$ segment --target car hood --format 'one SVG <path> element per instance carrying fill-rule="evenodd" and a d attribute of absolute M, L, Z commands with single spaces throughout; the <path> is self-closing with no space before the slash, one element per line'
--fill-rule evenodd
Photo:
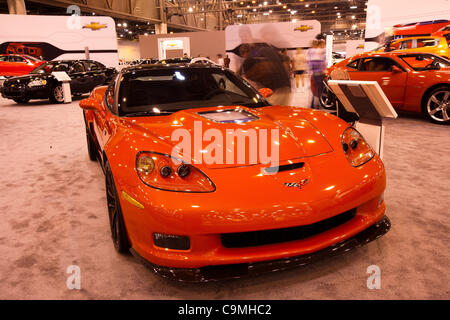
<path fill-rule="evenodd" d="M 159 116 L 122 118 L 126 127 L 139 131 L 143 136 L 151 138 L 154 142 L 156 137 L 159 144 L 170 147 L 165 152 L 173 155 L 173 147 L 178 148 L 177 156 L 188 159 L 194 163 L 202 163 L 209 168 L 220 168 L 250 165 L 265 162 L 258 156 L 256 161 L 250 161 L 250 154 L 255 155 L 255 150 L 249 144 L 250 138 L 245 139 L 246 143 L 244 148 L 238 148 L 239 141 L 235 140 L 236 148 L 226 148 L 227 139 L 234 132 L 241 128 L 243 133 L 256 138 L 251 145 L 258 149 L 256 153 L 264 152 L 270 156 L 272 148 L 278 145 L 278 161 L 283 161 L 314 156 L 334 151 L 332 147 L 322 133 L 293 108 L 282 106 L 273 106 L 254 109 L 241 106 L 226 107 L 200 108 L 179 111 L 167 116 Z M 211 134 L 219 134 L 224 140 L 218 141 L 218 145 L 223 145 L 223 162 L 226 162 L 225 158 L 234 152 L 236 160 L 229 163 L 217 164 L 205 164 L 205 161 L 199 161 L 199 156 L 202 157 L 200 150 L 204 150 L 214 139 L 198 143 L 203 135 L 207 133 L 209 129 Z M 190 151 L 181 149 L 179 143 L 184 139 L 185 134 L 191 146 Z M 245 152 L 245 163 L 238 163 L 237 156 L 238 151 Z M 237 115 L 241 121 L 229 121 L 230 116 Z M 262 137 L 263 132 L 267 132 L 267 141 Z M 147 151 L 162 151 L 158 150 L 147 149 Z M 273 143 L 270 142 L 273 136 Z"/>
<path fill-rule="evenodd" d="M 50 76 L 47 74 L 29 74 L 27 75 L 12 77 L 5 81 L 5 85 L 8 84 L 26 84 L 32 80 L 39 79 L 46 79 Z"/>

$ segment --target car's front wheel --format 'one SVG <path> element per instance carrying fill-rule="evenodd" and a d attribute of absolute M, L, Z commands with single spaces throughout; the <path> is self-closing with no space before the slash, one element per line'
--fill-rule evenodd
<path fill-rule="evenodd" d="M 336 108 L 336 97 L 333 92 L 330 89 L 329 90 L 325 84 L 322 92 L 319 98 L 321 107 L 328 110 L 335 110 Z"/>
<path fill-rule="evenodd" d="M 439 87 L 430 92 L 424 100 L 424 104 L 423 106 L 424 112 L 432 122 L 440 124 L 446 124 L 450 123 L 450 87 L 446 86 L 442 86 L 444 87 Z"/>
<path fill-rule="evenodd" d="M 63 103 L 64 101 L 64 96 L 63 91 L 62 84 L 58 83 L 52 87 L 50 94 L 50 98 L 51 102 L 56 103 Z"/>
<path fill-rule="evenodd" d="M 97 159 L 97 149 L 87 125 L 85 127 L 86 131 L 86 135 L 87 145 L 89 157 L 91 161 L 96 161 Z"/>
<path fill-rule="evenodd" d="M 105 167 L 106 179 L 105 177 L 106 185 L 106 191 L 108 210 L 111 233 L 115 249 L 120 253 L 128 253 L 130 248 L 128 237 L 124 222 L 121 208 L 118 194 L 115 185 L 114 180 L 111 169 L 108 162 L 106 162 Z"/>
<path fill-rule="evenodd" d="M 22 104 L 26 103 L 31 99 L 29 98 L 15 98 L 17 99 L 12 99 L 17 103 Z"/>

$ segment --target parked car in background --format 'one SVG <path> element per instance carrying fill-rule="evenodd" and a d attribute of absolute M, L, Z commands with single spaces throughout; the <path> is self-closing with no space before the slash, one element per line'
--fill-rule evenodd
<path fill-rule="evenodd" d="M 398 51 L 406 52 L 410 53 L 411 52 L 432 53 L 445 58 L 450 59 L 450 41 L 448 41 L 446 37 L 440 36 L 429 36 L 427 37 L 414 37 L 404 38 L 397 40 L 393 41 L 390 43 L 374 50 L 375 52 Z"/>
<path fill-rule="evenodd" d="M 18 76 L 27 74 L 34 69 L 45 62 L 45 61 L 39 59 L 28 55 L 14 54 L 0 54 L 0 76 Z"/>
<path fill-rule="evenodd" d="M 377 81 L 393 106 L 399 110 L 418 112 L 423 112 L 434 123 L 450 123 L 450 61 L 429 53 L 413 53 L 398 51 L 393 52 L 368 52 L 351 57 L 333 66 L 328 69 L 326 78 L 336 80 L 343 79 L 367 81 Z M 334 108 L 330 90 L 325 90 L 320 99 L 323 107 Z"/>
<path fill-rule="evenodd" d="M 52 74 L 52 72 L 61 71 L 65 72 L 71 77 L 70 87 L 73 95 L 79 95 L 91 92 L 94 87 L 109 83 L 117 72 L 115 68 L 108 68 L 99 62 L 91 60 L 58 60 L 44 63 L 33 70 L 27 75 L 23 76 L 10 78 L 5 81 L 1 90 L 2 96 L 9 99 L 12 99 L 18 103 L 25 103 L 32 99 L 49 99 L 55 103 L 61 103 L 64 101 L 62 85 Z"/>

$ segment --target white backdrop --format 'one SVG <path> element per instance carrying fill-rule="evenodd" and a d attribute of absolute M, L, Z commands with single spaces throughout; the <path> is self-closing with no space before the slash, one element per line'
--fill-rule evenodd
<path fill-rule="evenodd" d="M 59 50 L 68 51 L 76 51 L 71 53 L 63 53 L 52 59 L 81 59 L 85 58 L 84 48 L 88 46 L 90 53 L 90 59 L 96 60 L 110 67 L 118 67 L 117 39 L 114 20 L 110 17 L 90 16 L 48 16 L 26 15 L 0 15 L 0 45 L 10 42 L 18 42 L 47 43 L 57 48 L 52 50 L 52 55 Z"/>

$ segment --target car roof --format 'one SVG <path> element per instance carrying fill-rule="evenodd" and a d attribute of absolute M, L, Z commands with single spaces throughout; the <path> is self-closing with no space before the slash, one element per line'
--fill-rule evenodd
<path fill-rule="evenodd" d="M 422 39 L 426 38 L 430 39 L 433 38 L 437 38 L 442 40 L 443 38 L 445 41 L 445 37 L 440 36 L 436 36 L 430 35 L 432 36 L 426 35 L 428 36 L 420 36 L 406 37 L 398 39 L 393 40 L 392 42 L 399 42 L 409 40 L 418 39 Z"/>
<path fill-rule="evenodd" d="M 169 68 L 177 68 L 200 69 L 216 69 L 223 70 L 224 68 L 220 66 L 212 64 L 194 63 L 193 64 L 184 62 L 186 63 L 171 63 L 161 64 L 163 63 L 148 64 L 126 67 L 121 70 L 122 73 L 129 73 L 135 71 L 158 70 L 163 70 Z"/>

